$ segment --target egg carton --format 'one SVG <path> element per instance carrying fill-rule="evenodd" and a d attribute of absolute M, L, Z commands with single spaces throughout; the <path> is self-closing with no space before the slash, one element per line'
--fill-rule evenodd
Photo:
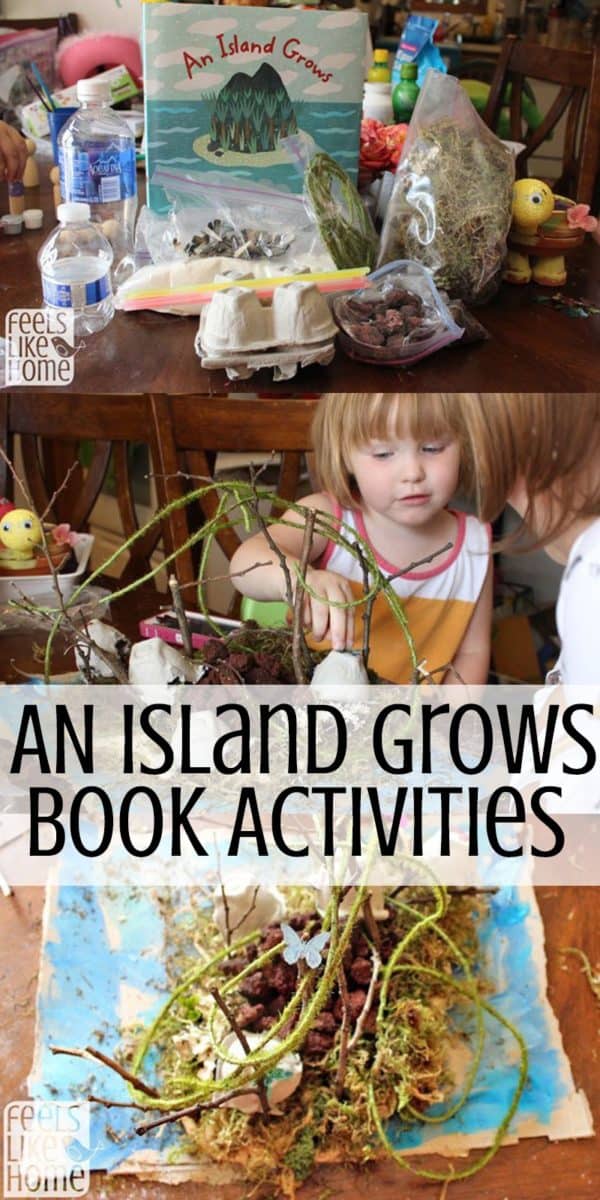
<path fill-rule="evenodd" d="M 325 366 L 333 360 L 336 328 L 325 299 L 313 283 L 292 281 L 274 288 L 271 305 L 262 304 L 254 289 L 235 286 L 218 291 L 202 312 L 194 346 L 204 369 L 224 369 L 230 380 L 249 378 L 255 371 L 265 368 L 273 369 L 275 380 L 292 379 L 299 367 L 317 363 Z"/>
<path fill-rule="evenodd" d="M 299 368 L 315 364 L 328 365 L 333 359 L 335 352 L 335 344 L 331 341 L 309 346 L 296 346 L 273 350 L 215 355 L 203 354 L 197 336 L 195 349 L 201 358 L 201 366 L 208 370 L 225 370 L 229 381 L 245 380 L 261 369 L 273 369 L 273 381 L 281 381 L 293 378 Z"/>

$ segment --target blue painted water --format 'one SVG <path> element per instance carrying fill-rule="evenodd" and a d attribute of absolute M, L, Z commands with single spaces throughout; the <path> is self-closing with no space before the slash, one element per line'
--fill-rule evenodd
<path fill-rule="evenodd" d="M 122 1021 L 124 989 L 138 989 L 149 1001 L 142 1018 L 149 1021 L 162 1003 L 167 987 L 164 964 L 165 929 L 156 903 L 148 890 L 132 895 L 118 889 L 113 901 L 93 889 L 61 887 L 57 899 L 57 911 L 42 948 L 43 957 L 53 970 L 52 986 L 38 1001 L 39 1039 L 42 1049 L 40 1078 L 32 1083 L 32 1096 L 42 1099 L 84 1098 L 90 1090 L 120 1100 L 128 1099 L 126 1085 L 111 1072 L 84 1060 L 51 1056 L 48 1046 L 53 1043 L 69 1046 L 99 1045 L 110 1056 L 118 1049 L 117 1030 Z M 481 933 L 485 977 L 492 982 L 491 1002 L 520 1029 L 529 1049 L 530 1067 L 518 1117 L 529 1115 L 546 1124 L 566 1093 L 557 1052 L 549 1048 L 550 1032 L 547 1010 L 534 964 L 527 904 L 519 893 L 508 887 L 494 896 Z M 473 1092 L 457 1117 L 433 1128 L 414 1125 L 408 1130 L 393 1122 L 389 1125 L 393 1143 L 399 1150 L 420 1146 L 439 1133 L 467 1133 L 498 1127 L 517 1083 L 518 1067 L 512 1037 L 498 1022 L 485 1018 L 489 1035 Z M 149 1143 L 131 1133 L 137 1117 L 125 1109 L 92 1108 L 92 1169 L 114 1167 L 128 1153 Z M 176 1127 L 166 1127 L 160 1144 L 165 1153 L 180 1137 Z"/>

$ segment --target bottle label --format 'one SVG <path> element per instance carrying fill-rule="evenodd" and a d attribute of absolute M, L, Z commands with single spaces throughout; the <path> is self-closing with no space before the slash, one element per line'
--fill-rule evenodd
<path fill-rule="evenodd" d="M 95 203 L 117 203 L 137 195 L 135 147 L 131 146 L 120 149 L 102 143 L 88 142 L 86 148 L 69 148 L 66 152 L 63 145 L 60 150 L 59 163 L 63 193 L 68 201 Z"/>
<path fill-rule="evenodd" d="M 42 284 L 43 296 L 45 303 L 53 307 L 79 309 L 102 302 L 112 291 L 111 287 L 110 276 L 107 274 L 97 279 L 86 283 L 59 283 L 50 277 L 42 275 Z"/>

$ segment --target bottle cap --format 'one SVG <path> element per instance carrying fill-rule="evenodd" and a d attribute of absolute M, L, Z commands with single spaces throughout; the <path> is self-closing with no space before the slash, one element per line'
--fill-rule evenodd
<path fill-rule="evenodd" d="M 401 66 L 401 78 L 409 80 L 416 80 L 418 75 L 418 63 L 403 63 Z"/>
<path fill-rule="evenodd" d="M 90 220 L 90 205 L 85 202 L 66 202 L 58 205 L 56 212 L 58 220 L 62 224 L 86 222 Z"/>
<path fill-rule="evenodd" d="M 32 208 L 24 210 L 23 217 L 25 228 L 29 230 L 42 228 L 43 222 L 43 209 Z"/>
<path fill-rule="evenodd" d="M 95 77 L 80 79 L 77 84 L 77 98 L 81 103 L 93 101 L 110 103 L 111 97 L 111 91 L 110 82 L 101 76 L 95 76 Z"/>
<path fill-rule="evenodd" d="M 374 61 L 387 64 L 388 62 L 388 51 L 385 49 L 379 48 L 381 49 L 375 49 L 374 54 Z"/>

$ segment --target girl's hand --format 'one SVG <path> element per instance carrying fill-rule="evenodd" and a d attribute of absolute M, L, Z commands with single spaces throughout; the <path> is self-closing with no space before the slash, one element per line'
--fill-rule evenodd
<path fill-rule="evenodd" d="M 0 120 L 0 181 L 5 180 L 11 182 L 22 179 L 27 161 L 27 149 L 25 140 L 18 131 L 4 122 Z"/>
<path fill-rule="evenodd" d="M 313 592 L 317 593 L 318 599 L 305 593 L 303 617 L 305 627 L 309 630 L 316 641 L 322 641 L 328 636 L 334 650 L 352 649 L 354 633 L 354 608 L 331 607 L 331 602 L 352 603 L 355 598 L 348 580 L 336 573 L 325 570 L 316 570 L 309 568 L 306 574 L 306 582 Z"/>

